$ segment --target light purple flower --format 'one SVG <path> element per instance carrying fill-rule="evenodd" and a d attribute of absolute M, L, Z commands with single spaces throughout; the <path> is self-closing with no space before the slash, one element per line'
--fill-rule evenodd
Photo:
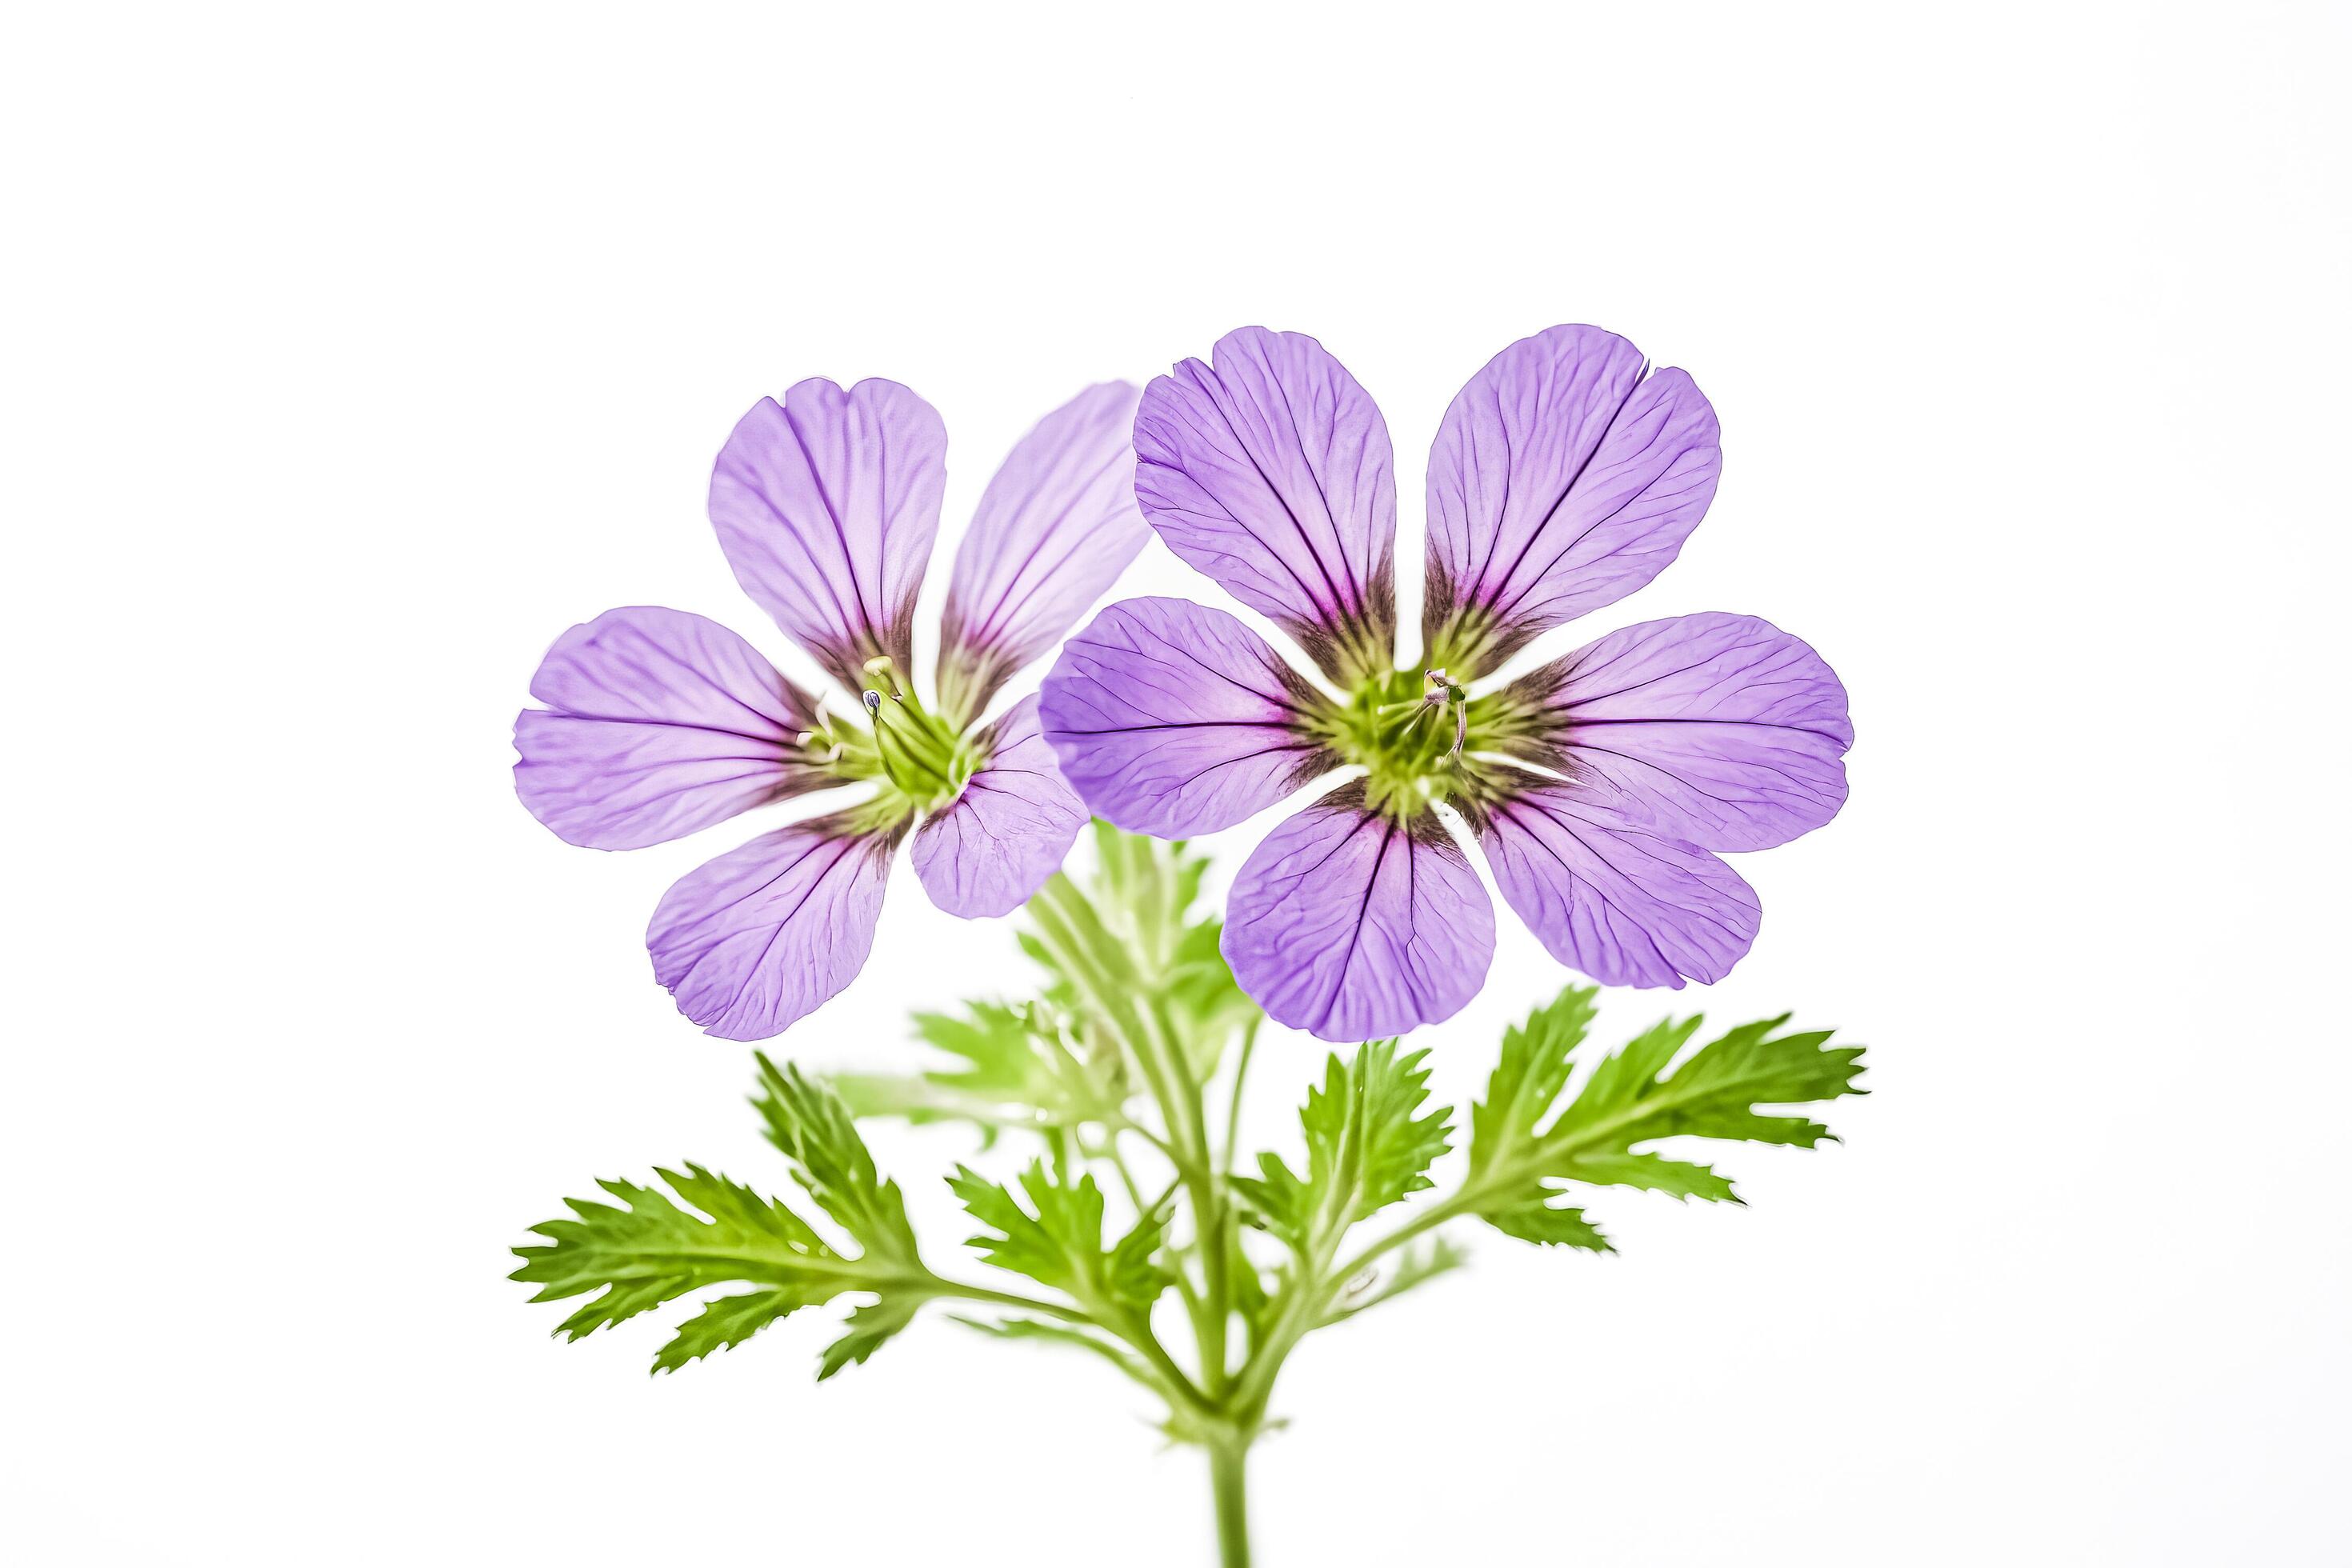
<path fill-rule="evenodd" d="M 1481 986 L 1495 945 L 1494 912 L 1473 868 L 1433 808 L 1456 810 L 1486 853 L 1497 889 L 1556 957 L 1604 983 L 1652 986 L 1720 980 L 1752 944 L 1759 901 L 1717 853 L 1769 848 L 1824 824 L 1843 805 L 1850 729 L 1844 689 L 1811 647 L 1754 616 L 1705 613 L 1629 626 L 1495 689 L 1472 689 L 1535 637 L 1638 590 L 1673 560 L 1713 499 L 1720 460 L 1716 415 L 1685 372 L 1655 371 L 1626 340 L 1590 326 L 1559 326 L 1511 345 L 1472 378 L 1450 405 L 1430 455 L 1423 656 L 1394 669 L 1394 489 L 1386 425 L 1362 387 L 1313 338 L 1247 327 L 1149 385 L 1135 416 L 1136 492 L 1145 515 L 1174 552 L 1290 633 L 1340 696 L 1305 678 L 1234 616 L 1176 599 L 1114 603 L 1068 642 L 1040 693 L 1044 735 L 1090 809 L 1124 828 L 1175 838 L 1231 827 L 1334 767 L 1362 773 L 1276 827 L 1241 867 L 1230 900 L 1223 947 L 1239 982 L 1276 1020 L 1340 1042 L 1395 1034 L 1455 1013 Z"/>
<path fill-rule="evenodd" d="M 984 493 L 950 577 L 930 707 L 912 682 L 914 606 L 940 521 L 946 440 L 939 415 L 906 387 L 875 379 L 849 388 L 810 379 L 747 413 L 717 458 L 709 500 L 712 525 L 743 590 L 858 701 L 853 714 L 829 711 L 728 628 L 681 610 L 618 608 L 563 634 L 543 661 L 515 728 L 517 791 L 532 814 L 570 843 L 617 850 L 666 842 L 768 802 L 852 783 L 871 786 L 860 804 L 758 837 L 679 879 L 661 900 L 646 934 L 656 976 L 689 1018 L 725 1039 L 759 1039 L 776 1035 L 847 985 L 869 955 L 893 852 L 910 829 L 917 876 L 940 908 L 967 919 L 1009 913 L 1055 871 L 1087 816 L 1040 733 L 1035 696 L 1022 697 L 991 723 L 981 716 L 1010 677 L 1050 648 L 1150 538 L 1132 493 L 1132 385 L 1100 384 L 1048 416 L 1018 444 Z"/>

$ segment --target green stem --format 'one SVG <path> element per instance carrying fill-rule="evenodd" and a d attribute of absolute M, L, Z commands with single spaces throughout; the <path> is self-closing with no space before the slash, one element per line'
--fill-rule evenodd
<path fill-rule="evenodd" d="M 1264 1018 L 1261 1015 L 1254 1015 L 1245 1027 L 1238 1057 L 1226 1120 L 1220 1171 L 1230 1175 L 1234 1164 L 1243 1094 L 1259 1026 Z"/>
<path fill-rule="evenodd" d="M 1223 1393 L 1230 1378 L 1226 1333 L 1232 1301 L 1229 1275 L 1228 1207 L 1213 1167 L 1200 1088 L 1186 1069 L 1160 998 L 1152 997 L 1144 1008 L 1131 1046 L 1147 1064 L 1146 1074 L 1168 1127 L 1180 1176 L 1193 1211 L 1196 1240 L 1201 1255 L 1202 1287 L 1194 1321 L 1200 1353 L 1200 1380 L 1213 1400 Z"/>
<path fill-rule="evenodd" d="M 1212 1486 L 1214 1500 L 1221 1568 L 1248 1568 L 1251 1559 L 1246 1510 L 1245 1470 L 1249 1441 L 1244 1438 L 1213 1442 L 1209 1447 Z"/>
<path fill-rule="evenodd" d="M 968 1300 L 999 1307 L 1016 1309 L 1107 1331 L 1141 1355 L 1159 1380 L 1154 1385 L 1173 1408 L 1181 1407 L 1204 1417 L 1214 1417 L 1220 1414 L 1150 1332 L 1148 1325 L 1138 1321 L 1120 1321 L 1109 1315 L 1098 1315 L 1027 1296 L 934 1278 L 932 1294 Z"/>

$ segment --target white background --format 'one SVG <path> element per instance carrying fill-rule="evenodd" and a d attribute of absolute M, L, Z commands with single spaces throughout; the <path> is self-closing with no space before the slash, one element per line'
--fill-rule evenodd
<path fill-rule="evenodd" d="M 1034 416 L 1092 379 L 1148 376 L 1245 321 L 1316 332 L 1381 400 L 1395 437 L 1412 582 L 1425 444 L 1448 397 L 1495 349 L 1560 320 L 1601 322 L 1696 375 L 1723 418 L 1727 478 L 1679 565 L 1579 632 L 1703 607 L 1759 612 L 1817 644 L 1853 693 L 1853 805 L 1829 830 L 1742 863 L 1768 911 L 1754 954 L 1713 994 L 1612 996 L 1612 1037 L 1682 1005 L 1729 1018 L 1793 1008 L 1874 1047 L 1873 1098 L 1839 1106 L 1840 1148 L 1732 1152 L 1747 1210 L 1603 1197 L 1622 1258 L 1549 1254 L 1476 1235 L 1475 1269 L 1307 1347 L 1255 1468 L 1261 1556 L 1276 1568 L 1492 1561 L 1622 1565 L 2346 1563 L 2347 1395 L 2344 542 L 2348 281 L 2345 10 L 2320 6 L 1782 6 L 1573 7 L 20 7 L 4 37 L 7 848 L 5 1442 L 0 1546 L 30 1563 L 1205 1563 L 1208 1508 L 1196 1455 L 1160 1452 L 1139 1400 L 1096 1363 L 925 1323 L 820 1390 L 814 1320 L 658 1381 L 650 1320 L 567 1348 L 504 1275 L 504 1248 L 591 1178 L 689 1157 L 773 1179 L 746 1107 L 747 1052 L 698 1037 L 650 980 L 639 939 L 660 889 L 751 826 L 622 857 L 567 848 L 514 803 L 506 730 L 549 639 L 613 604 L 667 603 L 728 620 L 781 658 L 783 642 L 735 589 L 700 515 L 710 456 L 743 408 L 803 375 L 899 378 L 937 404 L 951 430 L 949 542 L 999 455 Z M 903 1060 L 902 1010 L 1007 982 L 1010 932 L 936 914 L 902 868 L 868 973 L 787 1043 L 817 1065 Z M 1474 1093 L 1502 1026 L 1564 978 L 1511 921 L 1485 995 L 1426 1040 L 1457 1103 Z M 881 1140 L 929 1219 L 961 1134 Z M 1253 1125 L 1280 1138 L 1309 1043 L 1274 1037 Z M 1196 583 L 1155 545 L 1130 585 L 1182 592 Z M 1230 868 L 1265 823 L 1214 845 Z"/>

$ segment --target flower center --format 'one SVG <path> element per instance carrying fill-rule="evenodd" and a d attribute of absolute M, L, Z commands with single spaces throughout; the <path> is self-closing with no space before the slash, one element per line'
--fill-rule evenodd
<path fill-rule="evenodd" d="M 864 704 L 873 721 L 875 748 L 880 770 L 886 781 L 915 808 L 929 813 L 953 800 L 983 760 L 958 729 L 925 708 L 910 684 L 902 681 L 889 658 L 869 659 L 864 668 L 877 683 L 862 693 Z"/>
<path fill-rule="evenodd" d="M 868 659 L 865 672 L 877 683 L 862 691 L 862 701 L 872 723 L 869 730 L 840 718 L 828 718 L 823 729 L 802 736 L 801 744 L 815 762 L 845 780 L 876 780 L 882 788 L 876 800 L 860 809 L 878 826 L 891 826 L 916 813 L 933 813 L 954 799 L 985 760 L 980 750 L 959 728 L 925 707 L 910 684 L 902 680 L 889 658 Z"/>
<path fill-rule="evenodd" d="M 1392 670 L 1358 685 L 1348 704 L 1334 714 L 1327 739 L 1344 761 L 1364 768 L 1368 808 L 1410 818 L 1429 805 L 1460 793 L 1466 785 L 1463 757 L 1476 749 L 1484 704 L 1474 699 L 1440 667 L 1420 671 Z"/>

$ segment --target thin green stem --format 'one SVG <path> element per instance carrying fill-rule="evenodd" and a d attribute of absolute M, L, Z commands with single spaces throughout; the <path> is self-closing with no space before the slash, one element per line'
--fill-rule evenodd
<path fill-rule="evenodd" d="M 1128 985 L 1093 962 L 1095 949 L 1077 935 L 1089 927 L 1100 931 L 1099 917 L 1076 889 L 1057 874 L 1033 900 L 1029 908 L 1040 937 L 1063 970 L 1085 993 L 1103 1025 L 1116 1032 L 1145 1079 L 1169 1132 L 1166 1151 L 1192 1200 L 1204 1286 L 1197 1298 L 1186 1293 L 1201 1355 L 1200 1377 L 1213 1398 L 1229 1381 L 1225 1338 L 1231 1308 L 1223 1202 L 1211 1164 L 1199 1088 L 1186 1069 L 1161 997 L 1145 984 L 1140 1008 L 1131 975 Z"/>
<path fill-rule="evenodd" d="M 1217 1440 L 1209 1445 L 1212 1488 L 1214 1500 L 1221 1568 L 1247 1568 L 1251 1561 L 1246 1507 L 1246 1468 L 1248 1441 L 1246 1437 L 1236 1440 Z"/>
<path fill-rule="evenodd" d="M 1234 1165 L 1243 1095 L 1257 1035 L 1264 1016 L 1260 1014 L 1253 1016 L 1244 1030 L 1238 1056 L 1226 1118 L 1220 1166 L 1221 1173 L 1231 1174 Z"/>
<path fill-rule="evenodd" d="M 1147 1064 L 1145 1070 L 1170 1131 L 1178 1173 L 1192 1206 L 1196 1241 L 1201 1256 L 1202 1288 L 1193 1316 L 1200 1353 L 1202 1384 L 1213 1399 L 1222 1393 L 1229 1378 L 1227 1331 L 1231 1310 L 1226 1204 L 1212 1163 L 1200 1088 L 1185 1068 L 1161 1000 L 1154 996 L 1145 1006 L 1132 1047 Z"/>
<path fill-rule="evenodd" d="M 932 1286 L 934 1293 L 1045 1315 L 1072 1324 L 1103 1330 L 1140 1354 L 1159 1378 L 1154 1385 L 1173 1406 L 1181 1406 L 1205 1417 L 1215 1418 L 1222 1415 L 1142 1322 L 1113 1321 L 1037 1298 L 936 1278 Z"/>

